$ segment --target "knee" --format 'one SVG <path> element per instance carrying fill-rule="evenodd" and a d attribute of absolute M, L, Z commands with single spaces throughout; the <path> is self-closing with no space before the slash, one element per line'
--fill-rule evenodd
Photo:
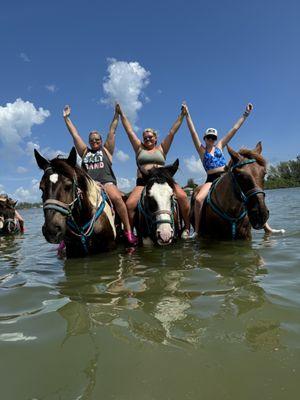
<path fill-rule="evenodd" d="M 195 203 L 198 207 L 203 205 L 204 200 L 203 196 L 197 196 L 195 199 Z"/>
<path fill-rule="evenodd" d="M 130 199 L 130 197 L 126 202 L 126 206 L 129 212 L 130 211 L 134 211 L 137 206 L 138 200 L 134 199 Z"/>

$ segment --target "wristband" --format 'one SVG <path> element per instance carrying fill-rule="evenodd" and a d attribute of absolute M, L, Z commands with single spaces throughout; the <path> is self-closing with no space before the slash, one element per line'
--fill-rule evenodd
<path fill-rule="evenodd" d="M 251 113 L 249 111 L 245 111 L 243 114 L 243 115 L 246 119 L 249 115 Z"/>

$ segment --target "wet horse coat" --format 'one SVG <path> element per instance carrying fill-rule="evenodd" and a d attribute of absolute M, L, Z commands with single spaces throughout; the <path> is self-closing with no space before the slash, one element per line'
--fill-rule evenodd
<path fill-rule="evenodd" d="M 154 243 L 161 245 L 167 245 L 172 243 L 178 236 L 180 228 L 179 215 L 177 204 L 173 191 L 175 183 L 173 177 L 178 168 L 179 163 L 177 159 L 174 164 L 169 166 L 151 169 L 147 175 L 143 174 L 144 178 L 147 182 L 138 205 L 138 211 L 136 217 L 136 226 L 139 238 L 145 243 L 149 239 Z"/>
<path fill-rule="evenodd" d="M 228 150 L 231 157 L 226 173 L 221 176 L 218 180 L 214 182 L 207 197 L 206 204 L 202 209 L 201 224 L 200 230 L 202 235 L 208 235 L 211 237 L 223 239 L 251 239 L 251 226 L 255 229 L 262 229 L 268 218 L 269 212 L 265 204 L 264 181 L 264 177 L 266 173 L 266 163 L 261 154 L 262 148 L 260 141 L 254 150 L 242 149 L 238 152 L 236 152 L 228 146 Z"/>
<path fill-rule="evenodd" d="M 43 233 L 47 241 L 51 243 L 59 243 L 64 240 L 66 247 L 66 253 L 68 257 L 82 256 L 108 250 L 115 246 L 116 232 L 114 222 L 114 216 L 106 198 L 105 192 L 101 192 L 97 184 L 88 175 L 84 170 L 76 165 L 76 152 L 74 148 L 70 152 L 68 159 L 56 158 L 50 161 L 45 159 L 35 150 L 35 155 L 38 165 L 44 172 L 40 185 L 42 192 L 43 205 L 45 220 L 43 227 Z"/>

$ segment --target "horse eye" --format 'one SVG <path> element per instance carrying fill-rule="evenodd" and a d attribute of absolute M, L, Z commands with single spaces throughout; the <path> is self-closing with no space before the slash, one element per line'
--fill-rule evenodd
<path fill-rule="evenodd" d="M 64 188 L 67 192 L 68 191 L 72 188 L 72 183 L 66 183 L 64 184 Z"/>

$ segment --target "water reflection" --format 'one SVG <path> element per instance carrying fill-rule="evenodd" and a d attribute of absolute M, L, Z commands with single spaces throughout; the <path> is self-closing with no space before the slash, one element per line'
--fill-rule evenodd
<path fill-rule="evenodd" d="M 132 255 L 116 252 L 105 257 L 77 260 L 65 260 L 65 279 L 58 284 L 60 294 L 69 298 L 70 302 L 59 309 L 59 313 L 67 322 L 66 337 L 88 333 L 101 326 L 110 328 L 112 334 L 120 337 L 130 337 L 143 341 L 173 346 L 192 345 L 199 343 L 207 333 L 207 325 L 212 320 L 223 320 L 227 318 L 235 318 L 261 307 L 265 301 L 265 292 L 259 284 L 260 276 L 266 274 L 264 262 L 258 251 L 254 249 L 248 244 L 231 242 L 219 244 L 201 242 L 187 244 L 168 249 L 140 249 Z"/>

